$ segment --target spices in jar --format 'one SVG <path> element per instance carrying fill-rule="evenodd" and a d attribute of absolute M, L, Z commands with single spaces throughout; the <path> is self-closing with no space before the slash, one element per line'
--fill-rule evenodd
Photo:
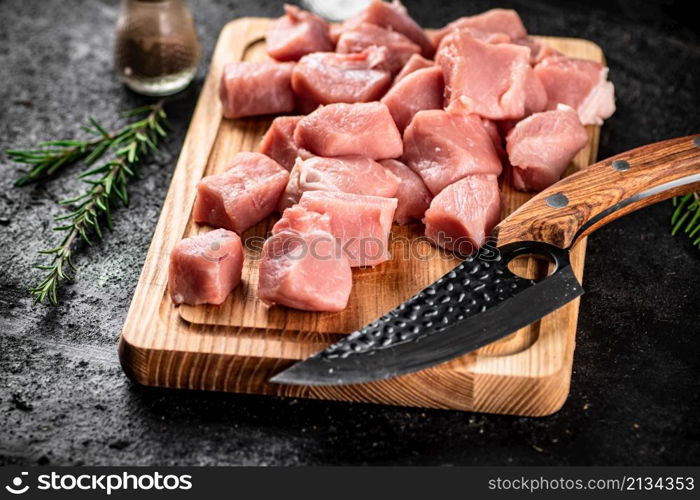
<path fill-rule="evenodd" d="M 117 36 L 115 48 L 115 61 L 117 70 L 127 86 L 136 92 L 147 95 L 160 96 L 173 94 L 185 88 L 194 78 L 201 55 L 201 51 L 192 15 L 184 0 L 123 0 L 121 13 L 117 26 Z"/>

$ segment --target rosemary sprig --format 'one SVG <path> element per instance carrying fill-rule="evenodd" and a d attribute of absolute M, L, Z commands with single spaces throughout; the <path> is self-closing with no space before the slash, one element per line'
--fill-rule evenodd
<path fill-rule="evenodd" d="M 130 134 L 130 125 L 110 133 L 93 118 L 89 118 L 89 125 L 85 125 L 80 128 L 95 138 L 86 140 L 66 139 L 42 142 L 29 149 L 13 149 L 5 151 L 11 161 L 28 166 L 29 170 L 14 182 L 16 186 L 22 186 L 52 175 L 61 169 L 82 160 L 88 166 L 96 162 L 123 136 Z"/>
<path fill-rule="evenodd" d="M 679 197 L 673 198 L 673 203 L 676 208 L 671 218 L 672 232 L 674 236 L 680 231 L 686 233 L 691 240 L 693 245 L 700 248 L 700 192 L 695 192 Z"/>
<path fill-rule="evenodd" d="M 47 299 L 53 304 L 57 304 L 57 291 L 60 283 L 70 278 L 70 270 L 76 271 L 73 261 L 73 247 L 79 238 L 89 245 L 93 244 L 90 236 L 103 239 L 103 227 L 112 230 L 111 207 L 120 202 L 126 206 L 128 202 L 127 182 L 135 175 L 135 168 L 141 159 L 150 152 L 157 153 L 159 140 L 166 135 L 167 118 L 163 108 L 163 102 L 154 105 L 138 108 L 129 112 L 127 116 L 141 116 L 142 118 L 128 125 L 115 135 L 111 136 L 95 123 L 95 128 L 104 134 L 105 141 L 99 144 L 107 144 L 104 149 L 98 156 L 95 152 L 99 150 L 94 148 L 84 162 L 91 164 L 107 150 L 114 150 L 111 159 L 87 171 L 80 176 L 90 187 L 83 193 L 75 197 L 59 202 L 63 206 L 73 205 L 73 212 L 56 217 L 57 225 L 53 230 L 65 232 L 65 236 L 57 247 L 39 252 L 42 254 L 52 256 L 50 264 L 37 266 L 47 272 L 42 282 L 29 290 L 37 304 Z"/>

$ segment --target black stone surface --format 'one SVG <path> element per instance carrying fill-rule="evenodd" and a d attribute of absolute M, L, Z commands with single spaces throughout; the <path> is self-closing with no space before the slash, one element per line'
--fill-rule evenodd
<path fill-rule="evenodd" d="M 18 189 L 11 186 L 16 170 L 3 157 L 0 196 L 0 464 L 697 464 L 700 457 L 700 327 L 700 255 L 682 239 L 669 236 L 670 202 L 649 208 L 603 228 L 590 238 L 571 394 L 563 409 L 553 416 L 537 419 L 238 395 L 147 389 L 128 382 L 119 366 L 115 348 L 205 70 L 203 63 L 195 86 L 169 108 L 174 131 L 168 142 L 168 154 L 142 168 L 142 180 L 132 185 L 131 207 L 116 214 L 116 229 L 103 243 L 80 253 L 78 280 L 62 289 L 60 307 L 32 306 L 26 290 L 39 279 L 37 250 L 54 244 L 50 217 L 60 212 L 54 201 L 80 190 L 75 168 L 49 183 Z M 70 137 L 90 115 L 109 124 L 119 112 L 144 101 L 123 88 L 113 74 L 111 49 L 118 2 L 105 0 L 0 0 L 0 147 L 29 146 L 42 139 Z M 604 125 L 599 155 L 603 157 L 650 142 L 699 131 L 700 45 L 691 10 L 676 2 L 503 1 L 498 5 L 518 8 L 532 33 L 584 37 L 598 42 L 606 52 L 618 97 L 618 113 Z M 192 1 L 207 61 L 223 23 L 241 15 L 279 15 L 281 1 Z M 456 17 L 497 5 L 488 1 L 406 2 L 417 19 L 426 26 L 438 26 Z"/>

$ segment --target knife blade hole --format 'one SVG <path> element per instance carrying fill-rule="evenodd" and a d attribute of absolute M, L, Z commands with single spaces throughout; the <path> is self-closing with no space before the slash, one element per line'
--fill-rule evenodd
<path fill-rule="evenodd" d="M 516 256 L 508 262 L 507 267 L 512 273 L 523 278 L 536 280 L 545 278 L 553 273 L 555 269 L 555 263 L 550 257 L 538 254 L 527 253 Z"/>

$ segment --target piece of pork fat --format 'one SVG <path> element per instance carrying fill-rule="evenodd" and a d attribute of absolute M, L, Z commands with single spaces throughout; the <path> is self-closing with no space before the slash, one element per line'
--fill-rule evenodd
<path fill-rule="evenodd" d="M 353 194 L 349 193 L 320 191 L 307 191 L 302 196 L 299 204 L 308 210 L 328 215 L 331 220 L 331 232 L 338 240 L 352 267 L 373 266 L 381 263 L 391 258 L 389 250 L 389 237 L 392 223 L 397 205 L 397 199 Z"/>
<path fill-rule="evenodd" d="M 280 61 L 295 61 L 308 53 L 333 51 L 334 45 L 330 37 L 328 23 L 318 16 L 292 5 L 284 4 L 285 15 L 276 20 L 271 24 L 266 36 L 266 45 L 267 53 L 273 58 Z"/>
<path fill-rule="evenodd" d="M 295 98 L 291 83 L 291 79 L 294 63 L 283 63 L 271 61 L 252 62 L 248 61 L 226 63 L 223 72 L 219 92 L 222 105 L 223 116 L 227 118 L 236 118 L 250 116 L 292 112 L 295 108 Z"/>
<path fill-rule="evenodd" d="M 446 87 L 445 96 L 448 104 L 460 103 L 465 110 L 493 120 L 518 119 L 530 114 L 544 109 L 547 97 L 544 88 L 535 75 L 529 62 L 530 50 L 526 47 L 506 43 L 490 44 L 477 40 L 464 30 L 456 30 L 446 36 L 436 56 L 436 62 L 443 69 Z"/>
<path fill-rule="evenodd" d="M 464 17 L 451 22 L 441 29 L 437 31 L 433 38 L 434 45 L 437 46 L 445 36 L 455 30 L 462 29 L 471 29 L 486 34 L 504 34 L 513 40 L 523 38 L 527 36 L 527 32 L 518 13 L 514 10 L 506 9 L 492 9 L 477 15 Z"/>
<path fill-rule="evenodd" d="M 558 104 L 565 104 L 573 108 L 578 112 L 581 122 L 585 125 L 600 125 L 615 112 L 615 104 L 614 85 L 607 80 L 608 68 L 597 62 L 563 56 L 555 56 L 546 58 L 535 66 L 535 73 L 546 89 L 548 100 L 547 109 L 555 109 Z"/>
<path fill-rule="evenodd" d="M 296 126 L 303 116 L 281 116 L 274 119 L 270 127 L 261 140 L 260 148 L 260 152 L 268 156 L 288 170 L 291 170 L 297 158 L 305 159 L 311 157 L 311 153 L 297 146 L 293 137 Z"/>
<path fill-rule="evenodd" d="M 464 177 L 476 174 L 488 174 L 499 175 L 502 167 L 491 137 L 484 127 L 482 120 L 478 115 L 427 109 L 416 114 L 404 133 L 404 154 L 401 160 L 418 174 L 433 195 L 437 195 L 443 188 Z"/>
<path fill-rule="evenodd" d="M 234 158 L 228 170 L 223 173 L 204 177 L 197 186 L 197 196 L 194 207 L 194 218 L 196 222 L 227 229 L 241 233 L 272 213 L 276 208 L 280 197 L 288 181 L 289 173 L 275 161 L 260 153 L 238 153 Z"/>
<path fill-rule="evenodd" d="M 398 201 L 397 207 L 394 216 L 394 221 L 399 224 L 407 224 L 412 221 L 422 219 L 432 199 L 431 194 L 419 176 L 403 163 L 397 160 L 382 160 L 380 163 L 388 170 L 402 180 L 395 195 Z"/>
<path fill-rule="evenodd" d="M 202 234 L 184 239 L 177 243 L 170 255 L 168 285 L 169 292 L 174 303 L 179 304 L 183 303 L 191 305 L 204 304 L 221 304 L 231 292 L 240 282 L 244 257 L 243 249 L 240 237 L 234 232 L 223 229 L 218 229 Z"/>
<path fill-rule="evenodd" d="M 421 48 L 401 33 L 372 24 L 363 23 L 358 26 L 343 32 L 338 41 L 336 49 L 337 53 L 355 53 L 360 52 L 372 46 L 381 46 L 387 49 L 387 59 L 385 65 L 393 75 L 398 73 L 411 56 L 421 52 Z"/>
<path fill-rule="evenodd" d="M 281 305 L 307 311 L 318 311 L 333 312 L 342 310 L 346 307 L 352 286 L 352 272 L 348 260 L 342 252 L 336 239 L 327 231 L 314 229 L 302 233 L 293 230 L 283 229 L 272 235 L 263 246 L 262 257 L 259 268 L 258 297 L 268 305 Z"/>
<path fill-rule="evenodd" d="M 483 245 L 500 218 L 500 207 L 501 201 L 497 177 L 492 175 L 472 175 L 464 178 L 450 185 L 440 192 L 431 202 L 430 208 L 426 211 L 424 221 L 426 228 L 425 234 L 437 245 L 448 250 L 454 251 L 462 255 L 469 255 Z"/>
<path fill-rule="evenodd" d="M 329 52 L 308 54 L 298 62 L 292 74 L 292 87 L 299 100 L 303 112 L 311 112 L 320 105 L 341 102 L 345 103 L 366 102 L 379 100 L 391 84 L 391 74 L 386 65 L 388 53 L 385 47 L 369 47 L 361 52 L 349 54 L 340 54 Z"/>
<path fill-rule="evenodd" d="M 295 129 L 294 138 L 297 145 L 310 151 L 315 155 L 327 157 L 356 155 L 368 157 L 375 160 L 400 157 L 403 152 L 403 145 L 400 133 L 386 105 L 379 102 L 348 104 L 338 103 L 321 107 L 301 120 Z"/>
<path fill-rule="evenodd" d="M 442 70 L 438 67 L 431 67 L 416 71 L 408 75 L 390 89 L 380 102 L 386 104 L 399 130 L 403 132 L 417 112 L 422 110 L 437 109 L 442 109 L 444 86 Z"/>
<path fill-rule="evenodd" d="M 393 85 L 396 85 L 398 82 L 409 74 L 418 70 L 426 68 L 433 67 L 435 63 L 431 60 L 425 58 L 419 54 L 413 54 L 408 60 L 401 70 L 394 79 Z"/>
<path fill-rule="evenodd" d="M 298 159 L 290 173 L 289 181 L 279 203 L 280 212 L 297 203 L 305 191 L 336 191 L 375 196 L 392 197 L 396 194 L 401 180 L 374 160 L 361 156 L 351 156 L 328 158 L 315 156 L 305 160 Z"/>
<path fill-rule="evenodd" d="M 421 47 L 421 52 L 424 57 L 432 57 L 434 50 L 433 44 L 430 39 L 420 26 L 412 19 L 403 5 L 397 0 L 390 3 L 379 0 L 373 0 L 371 4 L 363 11 L 343 23 L 336 31 L 339 33 L 352 29 L 364 23 L 369 23 L 398 32 L 405 36 Z"/>
<path fill-rule="evenodd" d="M 572 159 L 588 143 L 588 135 L 575 110 L 565 105 L 559 105 L 556 110 L 537 113 L 519 122 L 507 135 L 507 149 L 509 160 L 513 168 L 513 184 L 516 189 L 524 191 L 539 191 L 557 182 Z"/>

